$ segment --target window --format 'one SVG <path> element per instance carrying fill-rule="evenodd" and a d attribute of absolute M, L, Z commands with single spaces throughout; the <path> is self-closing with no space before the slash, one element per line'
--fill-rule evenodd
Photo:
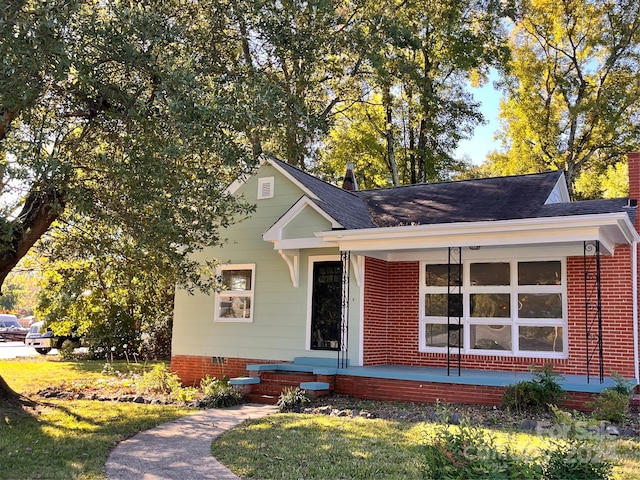
<path fill-rule="evenodd" d="M 420 321 L 421 351 L 446 352 L 448 337 L 450 346 L 461 338 L 463 352 L 471 354 L 512 355 L 530 357 L 566 358 L 566 290 L 564 270 L 564 262 L 560 260 L 538 261 L 513 261 L 492 262 L 465 262 L 460 273 L 458 265 L 424 263 L 421 274 L 421 317 Z M 457 324 L 457 317 L 461 317 L 461 326 Z"/>
<path fill-rule="evenodd" d="M 214 317 L 215 321 L 226 322 L 252 322 L 253 318 L 253 306 L 255 275 L 255 264 L 246 264 L 244 265 L 224 265 L 219 267 L 218 274 L 222 283 L 221 291 L 216 294 L 215 316 Z"/>

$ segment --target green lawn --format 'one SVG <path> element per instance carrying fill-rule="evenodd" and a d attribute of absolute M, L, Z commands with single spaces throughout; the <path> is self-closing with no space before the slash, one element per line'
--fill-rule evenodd
<path fill-rule="evenodd" d="M 34 406 L 23 411 L 0 405 L 0 480 L 49 479 L 104 479 L 104 466 L 109 453 L 117 442 L 140 431 L 189 413 L 189 409 L 180 407 L 80 400 L 50 400 L 35 397 L 35 392 L 46 387 L 65 385 L 67 390 L 78 391 L 118 380 L 102 373 L 104 361 L 61 362 L 46 358 L 0 361 L 0 374 L 17 391 L 35 400 Z M 213 455 L 243 478 L 276 479 L 402 479 L 427 478 L 425 468 L 426 442 L 443 434 L 442 426 L 435 424 L 314 415 L 280 414 L 249 422 L 221 436 L 212 446 Z M 599 445 L 605 455 L 617 463 L 614 472 L 617 479 L 640 479 L 640 443 L 634 440 L 607 440 Z M 496 444 L 526 452 L 534 461 L 540 448 L 548 447 L 554 438 L 495 430 L 486 430 Z M 119 362 L 112 366 L 119 371 L 140 370 L 142 366 Z"/>
<path fill-rule="evenodd" d="M 131 403 L 104 402 L 80 400 L 74 401 L 36 399 L 34 406 L 23 411 L 0 405 L 0 479 L 13 480 L 42 479 L 105 479 L 104 468 L 109 453 L 117 442 L 138 432 L 189 413 L 188 409 L 173 406 L 143 405 Z M 101 372 L 104 362 L 59 362 L 46 359 L 0 361 L 0 374 L 13 389 L 31 398 L 36 391 L 49 386 L 74 384 L 76 388 L 105 377 Z M 121 363 L 115 366 L 125 372 L 128 365 Z"/>
<path fill-rule="evenodd" d="M 417 423 L 344 417 L 290 414 L 282 414 L 252 421 L 222 435 L 212 444 L 212 454 L 238 475 L 246 479 L 321 480 L 413 479 L 442 478 L 428 473 L 426 457 L 431 452 L 424 446 L 442 437 L 444 427 L 433 423 Z M 540 462 L 540 450 L 552 448 L 558 438 L 524 433 L 486 429 L 477 429 L 499 448 L 520 452 L 534 470 Z M 599 457 L 614 461 L 613 478 L 623 480 L 640 478 L 640 443 L 630 440 L 606 440 L 594 444 Z M 451 478 L 461 479 L 494 478 L 528 478 L 523 471 L 518 471 L 521 476 L 463 476 L 460 468 L 454 468 Z M 495 450 L 489 449 L 483 453 L 491 457 Z M 569 478 L 594 478 L 581 475 Z M 482 462 L 482 454 L 478 459 L 470 462 Z M 450 432 L 458 427 L 449 427 Z"/>

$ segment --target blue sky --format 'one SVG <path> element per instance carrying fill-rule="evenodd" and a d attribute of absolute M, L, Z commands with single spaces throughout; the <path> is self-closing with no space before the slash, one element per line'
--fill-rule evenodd
<path fill-rule="evenodd" d="M 473 94 L 475 99 L 481 103 L 481 110 L 488 124 L 476 127 L 473 138 L 461 142 L 457 151 L 460 156 L 467 155 L 474 164 L 481 164 L 485 160 L 487 153 L 498 148 L 501 145 L 493 139 L 494 135 L 499 128 L 498 116 L 501 93 L 493 87 L 493 82 L 497 77 L 490 75 L 489 81 L 483 86 L 479 88 L 469 88 Z"/>

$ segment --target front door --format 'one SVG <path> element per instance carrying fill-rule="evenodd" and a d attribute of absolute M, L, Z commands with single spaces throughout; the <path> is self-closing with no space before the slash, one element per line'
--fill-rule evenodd
<path fill-rule="evenodd" d="M 311 322 L 311 350 L 340 350 L 340 343 L 341 306 L 342 284 L 342 263 L 338 261 L 325 261 L 313 263 L 313 280 Z"/>

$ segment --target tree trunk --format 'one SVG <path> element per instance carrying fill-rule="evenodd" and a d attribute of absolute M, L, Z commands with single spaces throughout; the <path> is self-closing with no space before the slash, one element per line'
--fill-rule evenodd
<path fill-rule="evenodd" d="M 15 404 L 19 403 L 20 399 L 20 395 L 11 388 L 5 381 L 1 375 L 0 378 L 0 405 Z"/>
<path fill-rule="evenodd" d="M 395 155 L 395 147 L 394 142 L 395 142 L 393 130 L 393 110 L 391 93 L 389 86 L 385 86 L 383 93 L 383 103 L 386 117 L 385 134 L 388 164 L 391 175 L 393 186 L 399 186 L 399 181 L 398 168 Z"/>
<path fill-rule="evenodd" d="M 51 225 L 60 215 L 64 208 L 64 199 L 58 187 L 54 185 L 45 189 L 36 184 L 32 188 L 26 198 L 21 212 L 14 220 L 1 222 L 0 227 L 0 283 L 0 289 L 7 276 L 17 264 L 29 251 L 38 239 L 48 230 Z"/>

